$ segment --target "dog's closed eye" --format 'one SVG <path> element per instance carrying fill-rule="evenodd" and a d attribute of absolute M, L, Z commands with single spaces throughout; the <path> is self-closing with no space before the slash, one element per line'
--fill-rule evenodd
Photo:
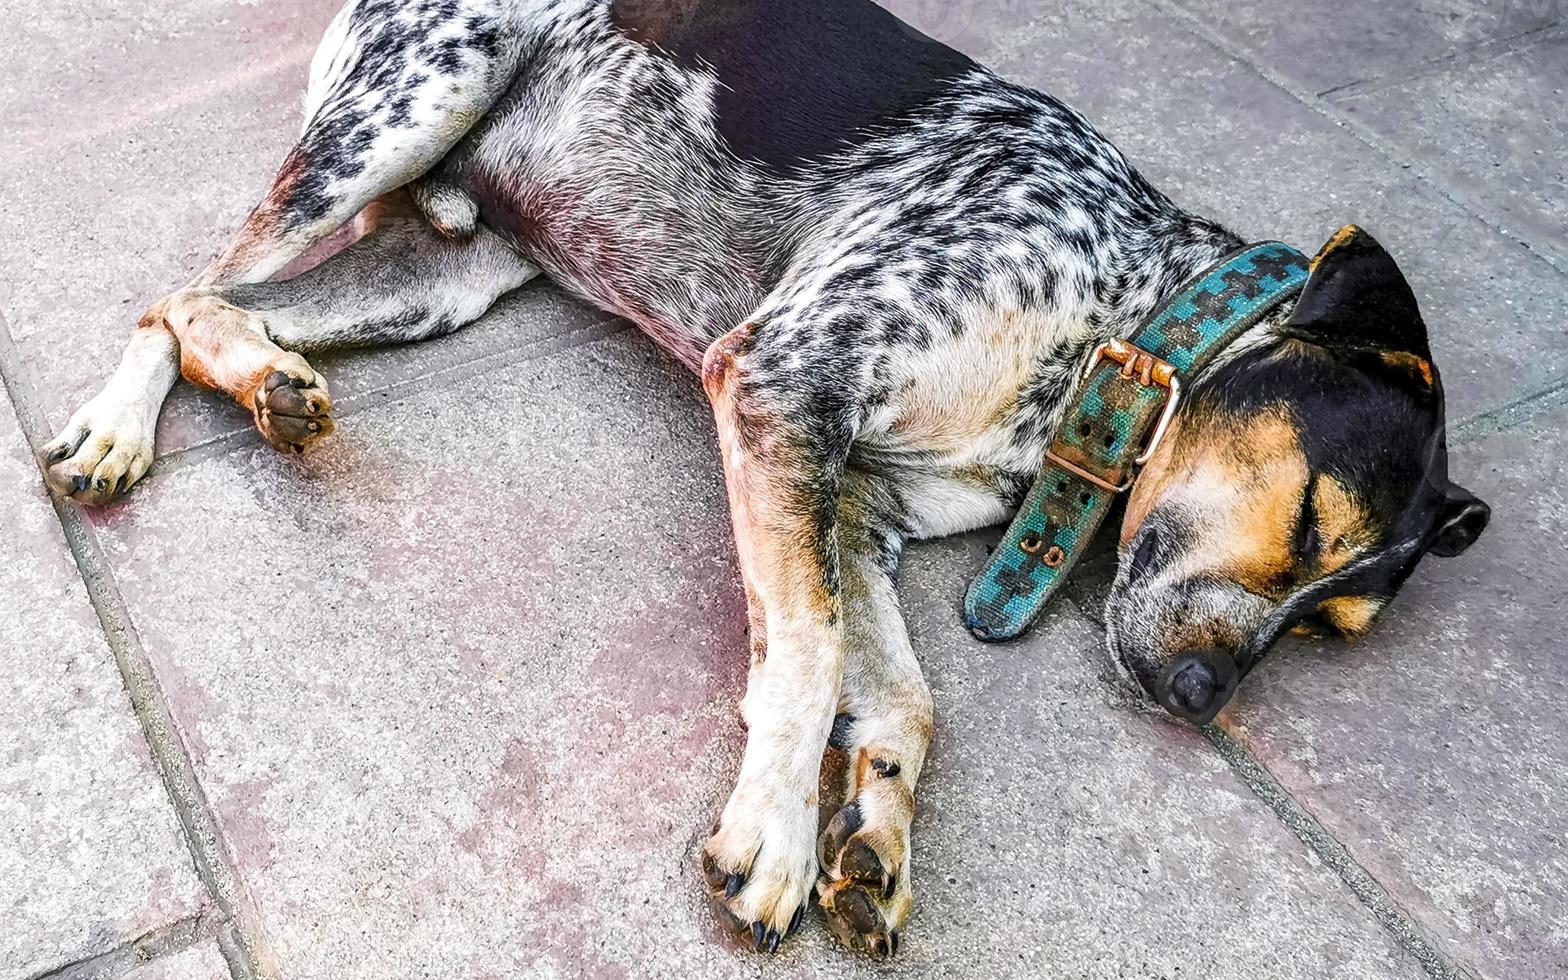
<path fill-rule="evenodd" d="M 1298 519 L 1292 549 L 1294 556 L 1298 563 L 1312 562 L 1317 559 L 1322 549 L 1322 540 L 1315 500 L 1317 478 L 1315 475 L 1306 485 L 1303 492 L 1301 510 Z"/>

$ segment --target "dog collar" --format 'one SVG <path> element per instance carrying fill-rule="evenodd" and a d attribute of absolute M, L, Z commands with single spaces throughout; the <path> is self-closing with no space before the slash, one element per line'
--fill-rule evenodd
<path fill-rule="evenodd" d="M 1234 340 L 1303 288 L 1309 275 L 1309 260 L 1295 248 L 1276 241 L 1240 248 L 1187 282 L 1127 339 L 1114 338 L 1096 347 L 1089 355 L 1078 392 L 1066 412 L 1032 488 L 1002 540 L 965 595 L 965 624 L 980 640 L 1009 640 L 1023 633 L 1059 589 L 1083 555 L 1120 493 L 1131 486 L 1138 470 L 1155 452 L 1180 404 L 1183 387 Z"/>

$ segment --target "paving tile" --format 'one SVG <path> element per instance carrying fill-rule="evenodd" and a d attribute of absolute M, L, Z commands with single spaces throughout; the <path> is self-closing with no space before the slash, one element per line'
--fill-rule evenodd
<path fill-rule="evenodd" d="M 295 0 L 286 4 L 261 4 L 244 0 L 163 0 L 157 3 L 101 4 L 86 0 L 59 0 L 44 6 L 24 0 L 0 0 L 0 15 L 9 28 L 0 39 L 0 59 L 21 83 L 0 88 L 0 130 L 8 139 L 2 152 L 8 159 L 42 147 L 59 147 L 78 142 L 84 135 L 104 136 L 131 122 L 203 101 L 254 78 L 305 64 L 324 25 L 341 5 L 337 0 Z"/>
<path fill-rule="evenodd" d="M 160 958 L 130 972 L 123 980 L 230 980 L 231 975 L 226 962 L 214 941 L 209 941 L 171 955 Z"/>
<path fill-rule="evenodd" d="M 1367 79 L 1406 76 L 1479 47 L 1548 27 L 1568 15 L 1559 0 L 1423 0 L 1416 2 L 1343 3 L 1338 0 L 1175 0 L 1232 41 L 1245 47 L 1260 61 L 1287 74 L 1316 93 Z"/>
<path fill-rule="evenodd" d="M 1568 568 L 1568 411 L 1559 407 L 1528 425 L 1455 450 L 1454 472 L 1494 508 L 1493 525 L 1468 554 L 1451 560 L 1429 559 L 1373 634 L 1350 649 L 1338 643 L 1294 643 L 1267 662 L 1223 720 L 1438 940 L 1490 980 L 1568 975 L 1568 816 L 1560 802 L 1568 797 L 1568 659 L 1557 624 Z"/>
<path fill-rule="evenodd" d="M 290 980 L 347 976 L 865 976 L 879 971 L 838 951 L 817 923 L 778 961 L 765 962 L 720 943 L 700 895 L 694 855 L 734 776 L 742 740 L 735 717 L 744 674 L 744 616 L 712 428 L 698 384 L 637 334 L 622 334 L 365 413 L 358 441 L 326 447 L 308 477 L 259 449 L 199 460 L 154 480 L 141 496 L 92 517 L 263 924 L 265 944 Z M 910 974 L 1216 977 L 1421 976 L 1388 936 L 1191 731 L 1116 706 L 1092 626 L 1063 617 L 1024 646 L 982 648 L 961 629 L 955 607 L 970 560 L 959 543 L 920 550 L 905 573 L 914 630 L 939 689 L 940 733 L 921 816 L 918 885 L 924 903 L 901 955 Z"/>
<path fill-rule="evenodd" d="M 1471 61 L 1452 69 L 1346 93 L 1336 99 L 1346 113 L 1432 162 L 1447 182 L 1456 187 L 1503 226 L 1568 258 L 1568 97 L 1568 32 L 1561 29 L 1540 35 L 1541 40 L 1480 61 Z"/>
<path fill-rule="evenodd" d="M 1507 402 L 1555 378 L 1568 364 L 1568 279 L 1522 247 L 1497 235 L 1395 164 L 1153 8 L 1120 0 L 1061 5 L 1011 30 L 998 32 L 985 57 L 994 68 L 1012 79 L 1044 89 L 1073 104 L 1119 145 L 1153 182 L 1186 207 L 1222 220 L 1244 236 L 1288 240 L 1310 254 L 1342 224 L 1353 221 L 1367 227 L 1395 254 L 1421 301 L 1449 397 L 1450 415 L 1457 420 Z"/>
<path fill-rule="evenodd" d="M 120 678 L 52 509 L 39 489 L 38 476 L 17 426 L 11 404 L 0 390 L 0 513 L 5 515 L 0 554 L 0 729 L 0 886 L 0 978 L 21 978 L 94 956 L 200 913 L 207 906 L 170 804 L 156 774 Z"/>
<path fill-rule="evenodd" d="M 213 0 L 181 0 L 169 8 L 145 3 L 105 14 L 97 4 L 71 3 L 19 18 L 25 29 L 0 42 L 5 67 L 0 83 L 0 126 L 0 238 L 10 245 L 0 307 L 51 425 L 58 428 L 110 375 L 138 315 L 158 297 L 190 280 L 223 246 L 267 185 L 297 130 L 308 59 L 339 0 L 272 5 Z M 315 358 L 349 415 L 356 399 L 377 398 L 410 382 L 581 329 L 605 319 L 548 286 L 529 287 L 508 302 L 526 304 L 527 315 L 508 318 L 505 331 L 483 322 L 448 338 L 412 347 Z M 249 415 L 226 398 L 179 384 L 160 422 L 158 445 L 163 454 L 250 430 Z"/>

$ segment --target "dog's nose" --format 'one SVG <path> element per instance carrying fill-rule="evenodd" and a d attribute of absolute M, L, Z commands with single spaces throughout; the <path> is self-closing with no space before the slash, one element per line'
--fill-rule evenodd
<path fill-rule="evenodd" d="M 1155 693 L 1161 705 L 1174 715 L 1197 724 L 1206 724 L 1214 718 L 1234 694 L 1239 678 L 1234 659 L 1220 651 L 1206 650 L 1188 653 L 1178 657 L 1163 673 Z"/>
<path fill-rule="evenodd" d="M 1188 714 L 1199 715 L 1207 711 L 1213 703 L 1218 688 L 1218 679 L 1212 667 L 1204 662 L 1189 663 L 1174 675 L 1171 684 L 1171 697 L 1176 706 Z"/>

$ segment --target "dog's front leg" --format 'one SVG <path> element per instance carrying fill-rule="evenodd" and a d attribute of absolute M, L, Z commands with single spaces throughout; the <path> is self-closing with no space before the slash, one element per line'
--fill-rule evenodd
<path fill-rule="evenodd" d="M 911 645 L 891 575 L 902 547 L 901 516 L 896 496 L 872 476 L 850 472 L 840 513 L 840 538 L 846 653 L 841 716 L 835 727 L 835 746 L 848 753 L 846 803 L 828 823 L 819 843 L 819 897 L 830 930 L 848 947 L 884 958 L 894 954 L 912 908 L 911 839 L 916 787 L 933 731 L 933 699 Z"/>
<path fill-rule="evenodd" d="M 765 643 L 758 643 L 742 711 L 749 733 L 738 782 L 704 851 L 702 867 L 727 926 L 758 948 L 771 951 L 800 924 L 816 875 L 815 846 L 821 761 L 839 700 L 844 651 L 838 566 L 836 516 L 846 447 L 835 447 L 811 431 L 810 421 L 783 409 L 762 380 L 749 375 L 739 349 L 746 327 L 717 342 L 704 360 L 704 382 L 715 411 L 740 559 L 754 611 L 751 622 L 766 629 Z"/>
<path fill-rule="evenodd" d="M 155 428 L 163 403 L 179 373 L 179 348 L 175 337 L 158 320 L 144 319 L 134 332 L 118 367 L 102 391 L 75 412 L 61 433 L 40 451 L 47 483 L 54 493 L 89 504 L 105 504 L 141 479 L 153 462 Z"/>

